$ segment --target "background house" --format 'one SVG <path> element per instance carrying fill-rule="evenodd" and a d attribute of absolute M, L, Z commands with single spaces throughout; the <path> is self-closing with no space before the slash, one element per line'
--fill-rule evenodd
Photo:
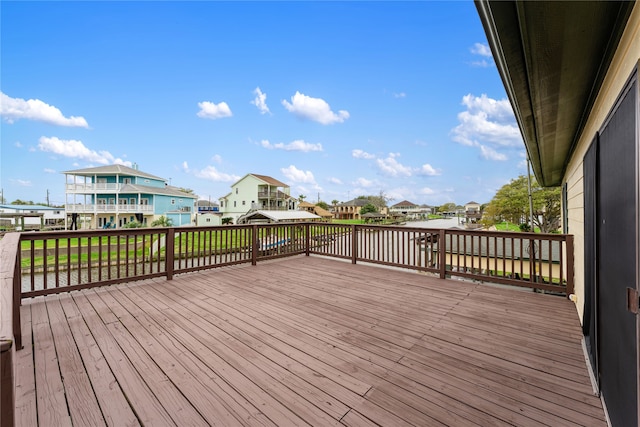
<path fill-rule="evenodd" d="M 640 41 L 640 5 L 636 2 L 525 2 L 480 0 L 476 3 L 493 55 L 517 119 L 537 181 L 543 186 L 562 186 L 563 232 L 574 235 L 575 285 L 574 301 L 582 322 L 586 352 L 593 373 L 594 385 L 603 400 L 612 426 L 638 426 L 640 410 L 640 318 L 638 314 L 640 275 L 640 211 L 640 91 L 639 87 Z"/>
<path fill-rule="evenodd" d="M 333 217 L 333 213 L 332 213 L 321 207 L 314 204 L 307 202 L 303 201 L 299 203 L 298 208 L 300 210 L 306 211 L 310 213 L 314 214 L 320 217 L 325 221 L 330 221 Z"/>
<path fill-rule="evenodd" d="M 64 227 L 65 213 L 64 208 L 39 205 L 24 205 L 0 204 L 0 226 L 4 229 L 15 229 L 19 230 L 34 229 L 52 229 Z"/>
<path fill-rule="evenodd" d="M 161 216 L 169 218 L 175 226 L 192 225 L 194 209 L 197 196 L 168 185 L 164 179 L 138 170 L 135 164 L 133 169 L 119 164 L 74 170 L 65 172 L 65 208 L 69 228 L 81 222 L 90 228 L 121 227 L 130 222 L 136 221 L 148 225 Z"/>
<path fill-rule="evenodd" d="M 232 217 L 235 224 L 241 216 L 253 210 L 282 210 L 284 211 L 297 209 L 297 200 L 290 196 L 290 188 L 288 185 L 268 176 L 249 173 L 231 185 L 231 192 L 219 199 L 220 203 L 220 211 L 224 217 Z"/>
<path fill-rule="evenodd" d="M 472 229 L 483 227 L 479 223 L 482 218 L 481 206 L 478 202 L 471 201 L 464 205 L 465 227 Z"/>
<path fill-rule="evenodd" d="M 341 203 L 334 207 L 334 212 L 335 218 L 339 219 L 350 220 L 357 219 L 361 219 L 360 211 L 362 207 L 366 205 L 371 203 L 369 199 L 363 198 L 357 198 L 347 202 Z M 388 215 L 388 207 L 384 207 L 378 212 L 386 216 Z"/>

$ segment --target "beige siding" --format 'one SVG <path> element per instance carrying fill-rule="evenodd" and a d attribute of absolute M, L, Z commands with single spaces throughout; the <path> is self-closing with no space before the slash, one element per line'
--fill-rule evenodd
<path fill-rule="evenodd" d="M 568 233 L 575 235 L 575 293 L 577 297 L 577 308 L 581 321 L 583 314 L 584 292 L 584 264 L 594 260 L 584 260 L 584 221 L 583 158 L 596 133 L 600 128 L 612 108 L 624 85 L 640 60 L 640 6 L 636 5 L 629 19 L 626 29 L 593 108 L 586 126 L 568 166 L 564 178 L 568 188 Z"/>

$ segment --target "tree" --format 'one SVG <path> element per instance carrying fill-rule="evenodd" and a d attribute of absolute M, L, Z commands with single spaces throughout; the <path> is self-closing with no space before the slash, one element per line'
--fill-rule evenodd
<path fill-rule="evenodd" d="M 327 210 L 329 209 L 329 205 L 326 202 L 322 201 L 318 201 L 320 202 L 316 203 L 316 206 L 321 207 L 323 209 Z"/>
<path fill-rule="evenodd" d="M 450 202 L 442 205 L 438 208 L 438 212 L 442 213 L 451 212 L 455 212 L 456 210 L 456 204 L 452 202 Z"/>
<path fill-rule="evenodd" d="M 24 201 L 20 199 L 17 199 L 10 203 L 12 205 L 34 205 L 34 202 L 32 201 Z"/>
<path fill-rule="evenodd" d="M 482 223 L 486 226 L 505 221 L 519 225 L 528 223 L 529 213 L 528 185 L 527 177 L 522 175 L 499 189 L 484 211 Z M 556 231 L 560 227 L 561 209 L 561 187 L 540 187 L 536 180 L 532 177 L 531 186 L 533 209 L 533 225 L 545 233 Z"/>
<path fill-rule="evenodd" d="M 298 197 L 298 200 L 301 204 L 306 198 L 306 196 L 302 194 L 301 193 Z"/>
<path fill-rule="evenodd" d="M 185 193 L 190 194 L 194 194 L 194 190 L 187 188 L 179 187 L 178 190 Z"/>
<path fill-rule="evenodd" d="M 151 227 L 171 227 L 172 225 L 172 220 L 169 218 L 164 216 L 160 216 L 159 218 L 155 220 L 151 223 Z"/>
<path fill-rule="evenodd" d="M 380 211 L 384 208 L 388 206 L 388 203 L 393 199 L 385 194 L 383 190 L 380 190 L 379 194 L 376 196 L 368 196 L 368 200 L 375 206 L 376 206 L 377 210 Z"/>
<path fill-rule="evenodd" d="M 368 213 L 376 213 L 379 211 L 378 210 L 375 205 L 371 204 L 373 203 L 368 203 L 361 207 L 360 211 L 360 215 L 362 215 Z"/>

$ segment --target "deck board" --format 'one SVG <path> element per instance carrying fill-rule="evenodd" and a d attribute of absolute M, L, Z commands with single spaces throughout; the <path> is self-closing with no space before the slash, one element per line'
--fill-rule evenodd
<path fill-rule="evenodd" d="M 425 274 L 314 257 L 295 257 L 178 275 L 172 280 L 154 279 L 25 300 L 22 309 L 25 348 L 16 354 L 16 405 L 18 425 L 141 425 L 206 425 L 243 426 L 336 425 L 359 426 L 439 426 L 515 425 L 524 426 L 606 426 L 600 399 L 593 395 L 581 347 L 581 331 L 573 304 L 563 298 L 457 280 L 441 280 Z"/>

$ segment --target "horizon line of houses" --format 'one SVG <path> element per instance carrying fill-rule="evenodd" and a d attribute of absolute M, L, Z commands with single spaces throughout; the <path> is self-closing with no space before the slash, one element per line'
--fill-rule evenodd
<path fill-rule="evenodd" d="M 175 226 L 196 225 L 200 226 L 215 225 L 230 222 L 235 224 L 262 221 L 291 221 L 300 220 L 361 219 L 360 211 L 370 200 L 361 197 L 329 206 L 329 210 L 291 196 L 290 187 L 277 179 L 264 175 L 249 173 L 231 185 L 231 191 L 218 199 L 219 203 L 197 198 L 198 196 L 171 185 L 165 179 L 139 170 L 137 163 L 131 167 L 116 164 L 65 171 L 65 207 L 52 207 L 40 205 L 22 205 L 0 204 L 0 226 L 18 226 L 22 229 L 31 228 L 68 229 L 87 228 L 91 229 L 124 227 L 133 222 L 148 226 L 164 215 Z M 433 206 L 420 205 L 404 200 L 391 206 L 381 208 L 379 214 L 385 217 L 404 217 L 408 219 L 426 219 L 433 211 Z M 479 210 L 480 205 L 471 201 L 465 207 L 465 212 L 471 207 Z M 284 212 L 299 212 L 293 215 Z"/>

